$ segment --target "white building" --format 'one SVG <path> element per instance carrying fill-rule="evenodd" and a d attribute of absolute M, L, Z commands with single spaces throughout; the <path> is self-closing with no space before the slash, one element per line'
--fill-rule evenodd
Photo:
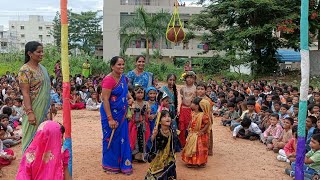
<path fill-rule="evenodd" d="M 20 50 L 22 50 L 25 48 L 25 44 L 30 41 L 37 41 L 45 45 L 54 43 L 54 39 L 52 35 L 50 33 L 53 28 L 53 26 L 52 22 L 44 21 L 44 20 L 43 16 L 34 15 L 30 15 L 28 21 L 14 20 L 16 21 L 9 21 L 9 33 L 11 44 L 11 46 L 16 48 Z"/>
<path fill-rule="evenodd" d="M 4 30 L 4 26 L 0 25 L 0 53 L 4 53 L 8 51 L 8 31 Z"/>
<path fill-rule="evenodd" d="M 148 12 L 152 13 L 156 13 L 162 10 L 172 13 L 176 0 L 104 0 L 103 31 L 103 56 L 105 60 L 109 60 L 114 56 L 119 55 L 121 49 L 120 44 L 119 31 L 121 24 L 131 17 L 133 16 L 135 9 L 142 5 L 146 10 Z M 167 57 L 171 58 L 176 57 L 185 57 L 189 58 L 194 57 L 213 57 L 213 52 L 209 52 L 205 54 L 200 54 L 207 45 L 202 44 L 200 40 L 192 39 L 187 44 L 182 42 L 177 44 L 172 43 L 167 45 L 161 42 L 157 42 L 152 45 L 152 48 L 157 49 L 161 46 L 161 54 L 163 57 Z M 198 14 L 204 8 L 200 7 L 180 6 L 179 8 L 180 16 L 181 20 L 186 27 L 188 21 L 192 14 Z M 130 47 L 126 51 L 126 55 L 140 55 L 145 53 L 146 39 L 137 39 L 131 43 Z M 195 35 L 201 36 L 202 32 L 196 32 Z M 152 55 L 153 50 L 150 48 L 150 52 Z"/>

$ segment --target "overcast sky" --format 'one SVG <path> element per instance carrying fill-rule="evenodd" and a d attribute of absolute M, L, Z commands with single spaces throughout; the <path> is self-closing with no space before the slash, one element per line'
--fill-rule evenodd
<path fill-rule="evenodd" d="M 27 20 L 29 15 L 40 15 L 44 16 L 45 20 L 51 21 L 54 17 L 56 12 L 59 11 L 60 0 L 1 0 L 0 11 L 0 25 L 4 25 L 8 29 L 8 20 Z M 68 0 L 68 8 L 73 10 L 73 12 L 77 12 L 93 10 L 103 10 L 103 0 Z M 188 4 L 193 0 L 180 0 Z"/>

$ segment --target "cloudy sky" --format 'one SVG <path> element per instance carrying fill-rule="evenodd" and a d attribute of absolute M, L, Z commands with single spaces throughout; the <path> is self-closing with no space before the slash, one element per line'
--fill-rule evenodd
<path fill-rule="evenodd" d="M 3 26 L 8 27 L 8 21 L 11 20 L 19 20 L 17 19 L 23 20 L 27 19 L 28 15 L 43 15 L 46 20 L 52 20 L 54 17 L 56 12 L 59 11 L 60 1 L 58 0 L 1 0 L 0 11 L 0 25 L 5 25 Z M 68 3 L 69 8 L 76 12 L 86 11 L 91 10 L 103 10 L 103 0 L 69 0 Z"/>
<path fill-rule="evenodd" d="M 42 15 L 47 20 L 51 21 L 54 17 L 56 12 L 59 11 L 60 0 L 1 0 L 0 11 L 0 25 L 4 25 L 8 29 L 8 20 L 27 20 L 29 15 Z M 68 0 L 68 5 L 69 9 L 71 9 L 75 12 L 87 11 L 92 10 L 103 10 L 103 0 Z M 180 0 L 188 4 L 193 0 Z"/>

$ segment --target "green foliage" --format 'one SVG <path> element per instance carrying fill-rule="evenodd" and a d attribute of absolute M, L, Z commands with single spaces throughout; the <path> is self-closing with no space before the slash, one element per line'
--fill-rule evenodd
<path fill-rule="evenodd" d="M 95 74 L 106 73 L 110 72 L 110 68 L 109 65 L 102 60 L 100 59 L 96 59 L 93 57 L 88 55 L 80 56 L 75 56 L 71 55 L 69 57 L 70 73 L 71 75 L 80 74 L 82 73 L 82 64 L 88 59 L 90 63 L 91 67 L 92 74 Z M 4 75 L 6 71 L 17 73 L 24 62 L 24 55 L 20 52 L 14 52 L 16 53 L 0 54 L 0 75 Z M 44 55 L 43 59 L 41 63 L 43 65 L 47 68 L 48 72 L 50 75 L 54 75 L 54 67 L 57 61 L 60 60 L 61 56 L 60 52 L 58 48 L 54 46 L 47 46 L 45 47 L 44 48 Z"/>
<path fill-rule="evenodd" d="M 229 60 L 230 64 L 235 63 L 237 64 L 255 61 L 257 65 L 254 70 L 258 74 L 273 72 L 277 62 L 273 60 L 274 55 L 277 49 L 281 47 L 287 47 L 292 46 L 296 49 L 296 42 L 292 42 L 290 39 L 297 40 L 293 38 L 290 38 L 285 41 L 282 41 L 278 38 L 274 36 L 273 31 L 277 29 L 278 24 L 290 18 L 296 17 L 297 12 L 297 7 L 299 7 L 299 1 L 283 0 L 211 0 L 210 3 L 201 14 L 194 16 L 191 21 L 197 30 L 204 29 L 212 32 L 204 37 L 204 41 L 209 44 L 209 49 L 226 52 L 227 59 Z M 245 58 L 238 58 L 245 52 Z"/>
<path fill-rule="evenodd" d="M 152 62 L 146 66 L 146 71 L 151 72 L 153 73 L 156 78 L 158 78 L 159 81 L 166 81 L 167 75 L 170 74 L 175 74 L 179 79 L 179 77 L 183 72 L 183 68 L 178 68 L 173 65 L 174 64 L 168 63 L 163 62 L 159 64 L 160 63 L 154 63 Z"/>
<path fill-rule="evenodd" d="M 249 82 L 254 79 L 253 76 L 245 75 L 246 74 L 241 74 L 233 72 L 228 71 L 224 71 L 220 73 L 222 74 L 221 75 L 227 79 L 231 81 L 234 80 L 238 80 L 236 81 L 243 80 L 246 82 Z"/>
<path fill-rule="evenodd" d="M 124 22 L 119 31 L 121 38 L 121 54 L 125 54 L 126 49 L 130 46 L 131 42 L 138 39 L 143 38 L 146 40 L 146 63 L 149 63 L 150 58 L 149 47 L 149 42 L 155 42 L 161 38 L 165 37 L 165 33 L 168 21 L 171 19 L 169 13 L 163 11 L 163 10 L 157 13 L 153 14 L 148 13 L 142 6 L 136 9 L 133 18 L 128 19 Z"/>
<path fill-rule="evenodd" d="M 102 40 L 102 29 L 100 24 L 103 18 L 100 14 L 99 16 L 100 11 L 92 11 L 77 13 L 71 12 L 73 11 L 68 11 L 69 28 L 68 26 L 69 35 L 68 33 L 69 47 L 70 49 L 77 48 L 81 50 L 86 54 L 90 54 L 94 51 L 94 46 L 100 44 Z M 51 33 L 55 39 L 55 45 L 60 47 L 61 43 L 60 41 L 61 37 L 61 31 L 60 14 L 58 11 L 53 21 L 53 30 Z"/>

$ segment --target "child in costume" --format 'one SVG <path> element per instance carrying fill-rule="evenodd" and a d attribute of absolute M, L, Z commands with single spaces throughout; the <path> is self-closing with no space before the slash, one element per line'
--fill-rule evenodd
<path fill-rule="evenodd" d="M 156 126 L 148 143 L 148 146 L 150 150 L 147 155 L 147 159 L 150 164 L 150 169 L 149 167 L 146 177 L 145 175 L 145 180 L 169 180 L 177 178 L 176 174 L 175 155 L 174 145 L 175 137 L 171 128 L 171 118 L 168 110 L 162 110 L 160 117 L 160 124 L 159 128 Z"/>

